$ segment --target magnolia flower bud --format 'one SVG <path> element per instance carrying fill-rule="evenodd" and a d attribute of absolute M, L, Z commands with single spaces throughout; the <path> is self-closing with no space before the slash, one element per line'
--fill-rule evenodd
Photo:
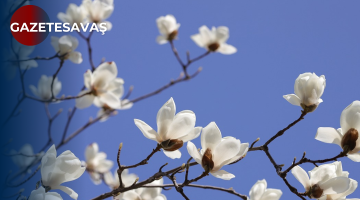
<path fill-rule="evenodd" d="M 178 30 L 174 30 L 173 32 L 168 35 L 168 40 L 170 41 L 176 39 L 178 34 Z"/>
<path fill-rule="evenodd" d="M 178 139 L 169 139 L 160 143 L 163 149 L 167 151 L 174 151 L 180 149 L 183 145 L 183 141 Z"/>
<path fill-rule="evenodd" d="M 356 145 L 356 141 L 357 141 L 359 135 L 357 130 L 353 128 L 351 128 L 345 133 L 341 141 L 341 145 L 343 149 L 346 153 L 355 149 Z"/>
<path fill-rule="evenodd" d="M 315 198 L 317 199 L 321 197 L 323 193 L 323 191 L 318 184 L 316 184 L 312 186 L 309 191 L 309 194 L 308 194 L 310 198 Z"/>
<path fill-rule="evenodd" d="M 325 76 L 323 75 L 319 77 L 314 73 L 305 73 L 299 75 L 295 82 L 294 90 L 295 94 L 284 95 L 283 97 L 290 103 L 294 105 L 301 106 L 304 110 L 306 112 L 313 112 L 322 101 L 321 97 L 324 91 L 326 84 Z"/>
<path fill-rule="evenodd" d="M 210 171 L 214 168 L 214 162 L 213 162 L 211 150 L 208 147 L 205 152 L 202 158 L 202 165 L 205 170 L 205 171 L 209 172 Z"/>

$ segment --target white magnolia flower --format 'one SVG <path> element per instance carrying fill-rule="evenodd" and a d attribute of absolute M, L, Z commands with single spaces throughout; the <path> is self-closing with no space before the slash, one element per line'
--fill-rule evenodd
<path fill-rule="evenodd" d="M 348 172 L 342 170 L 342 166 L 341 162 L 336 162 L 329 164 L 325 164 L 315 168 L 311 171 L 309 171 L 309 177 L 303 168 L 297 166 L 292 169 L 292 173 L 295 177 L 304 187 L 308 196 L 312 198 L 318 199 L 324 195 L 329 195 L 340 194 L 345 192 L 349 189 L 350 185 L 350 180 L 348 177 Z"/>
<path fill-rule="evenodd" d="M 173 98 L 170 98 L 160 109 L 157 114 L 157 124 L 158 130 L 157 132 L 144 122 L 136 118 L 134 121 L 136 125 L 141 131 L 146 138 L 156 141 L 161 146 L 164 151 L 165 155 L 173 159 L 181 157 L 181 153 L 179 150 L 183 145 L 183 143 L 191 140 L 197 138 L 200 134 L 202 127 L 195 127 L 196 118 L 195 113 L 189 110 L 185 110 L 180 112 L 175 115 L 176 107 Z"/>
<path fill-rule="evenodd" d="M 51 189 L 57 189 L 61 190 L 69 195 L 72 199 L 77 199 L 78 195 L 76 192 L 69 188 L 61 185 L 63 183 L 67 182 L 72 181 L 79 178 L 84 172 L 86 168 L 81 166 L 81 162 L 72 152 L 68 150 L 64 152 L 57 157 L 57 153 L 54 144 L 46 153 L 43 157 L 41 161 L 41 170 L 42 184 L 47 187 Z"/>
<path fill-rule="evenodd" d="M 10 154 L 14 156 L 11 157 L 13 161 L 20 169 L 24 169 L 28 167 L 36 158 L 34 155 L 33 149 L 31 145 L 29 144 L 25 144 L 25 145 L 21 147 L 21 149 L 17 152 L 16 150 L 12 150 L 11 149 Z M 31 173 L 31 169 L 28 169 L 27 173 Z M 30 156 L 25 156 L 28 155 Z"/>
<path fill-rule="evenodd" d="M 249 195 L 250 198 L 247 200 L 279 200 L 282 195 L 282 191 L 278 189 L 267 189 L 267 183 L 265 179 L 264 179 L 256 182 L 256 183 L 251 189 Z"/>
<path fill-rule="evenodd" d="M 188 152 L 194 159 L 197 163 L 201 164 L 204 169 L 209 172 L 214 176 L 225 180 L 229 180 L 235 177 L 234 175 L 224 170 L 220 170 L 223 166 L 231 163 L 245 156 L 248 150 L 249 143 L 245 143 L 241 144 L 240 140 L 233 137 L 226 137 L 222 138 L 221 132 L 215 122 L 210 122 L 203 130 L 201 136 L 201 144 L 202 148 L 200 152 L 192 142 L 188 141 L 187 148 Z"/>
<path fill-rule="evenodd" d="M 106 184 L 110 187 L 111 190 L 116 189 L 120 186 L 118 174 L 116 169 L 113 175 L 111 172 L 104 173 L 104 180 Z M 132 173 L 130 175 L 128 169 L 125 169 L 122 173 L 121 175 L 122 181 L 125 187 L 129 187 L 130 186 L 135 182 L 138 177 L 138 176 Z"/>
<path fill-rule="evenodd" d="M 108 31 L 112 29 L 112 23 L 108 21 L 105 21 L 112 13 L 114 9 L 113 0 L 106 0 L 108 1 L 102 0 L 84 0 L 82 4 L 86 10 L 86 11 L 88 15 L 88 21 L 98 24 L 101 23 L 106 23 L 106 26 Z"/>
<path fill-rule="evenodd" d="M 70 26 L 74 25 L 72 24 L 77 24 L 79 28 L 81 27 L 80 23 L 84 23 L 84 22 L 86 18 L 86 11 L 82 5 L 78 6 L 76 4 L 70 3 L 66 11 L 66 13 L 61 13 L 63 12 L 58 13 L 57 18 L 61 21 L 65 23 L 70 23 Z"/>
<path fill-rule="evenodd" d="M 33 94 L 39 98 L 43 100 L 48 100 L 52 98 L 52 93 L 53 91 L 54 96 L 57 96 L 60 92 L 62 87 L 62 83 L 60 81 L 59 82 L 57 77 L 55 78 L 52 91 L 51 91 L 51 86 L 53 78 L 53 76 L 50 76 L 42 75 L 38 83 L 38 87 L 37 88 L 33 85 L 31 85 L 29 86 Z"/>
<path fill-rule="evenodd" d="M 30 195 L 28 200 L 63 200 L 63 198 L 56 192 L 46 192 L 44 187 L 41 186 L 37 189 L 32 191 Z"/>
<path fill-rule="evenodd" d="M 198 46 L 206 49 L 209 51 L 213 52 L 217 52 L 228 55 L 233 54 L 237 52 L 237 49 L 233 46 L 226 43 L 229 37 L 229 31 L 228 27 L 222 26 L 217 27 L 219 28 L 212 27 L 211 31 L 207 26 L 204 25 L 199 28 L 199 34 L 192 35 L 191 38 Z"/>
<path fill-rule="evenodd" d="M 12 39 L 12 48 L 9 50 L 3 49 L 3 56 L 6 60 L 6 62 L 3 62 L 3 68 L 5 72 L 6 76 L 6 78 L 10 80 L 14 78 L 18 69 L 25 70 L 38 67 L 38 63 L 34 60 L 29 60 L 29 58 L 30 54 L 34 51 L 35 47 L 36 46 L 27 46 L 20 43 L 14 39 Z"/>
<path fill-rule="evenodd" d="M 360 141 L 359 137 L 360 123 L 360 101 L 355 101 L 352 103 L 343 110 L 340 118 L 340 122 L 341 128 L 337 129 L 328 127 L 320 127 L 317 132 L 315 139 L 327 143 L 331 143 L 336 144 L 343 148 L 344 152 L 347 153 L 347 157 L 356 162 L 360 162 Z"/>
<path fill-rule="evenodd" d="M 75 50 L 78 46 L 78 42 L 77 38 L 73 37 L 69 35 L 66 35 L 59 38 L 54 36 L 51 37 L 51 44 L 55 50 L 55 51 L 59 53 L 59 55 L 63 55 L 66 54 L 64 58 L 64 59 L 68 59 L 72 61 L 73 63 L 78 64 L 82 63 L 83 59 L 82 58 L 82 54 L 79 52 L 75 51 Z"/>
<path fill-rule="evenodd" d="M 169 41 L 176 39 L 178 34 L 178 30 L 180 26 L 180 24 L 176 22 L 176 20 L 174 16 L 172 15 L 165 15 L 167 16 L 162 16 L 156 19 L 157 26 L 161 35 L 157 37 L 156 41 L 160 44 L 164 44 L 168 42 Z"/>
<path fill-rule="evenodd" d="M 94 103 L 95 106 L 103 108 L 106 107 L 114 109 L 121 109 L 122 107 L 121 101 L 120 99 L 124 92 L 123 83 L 124 85 L 124 80 L 120 78 L 117 78 L 118 71 L 115 62 L 107 62 L 103 63 L 93 72 L 89 69 L 84 75 L 84 82 L 86 89 L 80 92 L 78 96 L 85 95 L 82 97 L 76 99 L 76 108 L 84 108 L 88 107 Z"/>
<path fill-rule="evenodd" d="M 102 182 L 101 178 L 101 174 L 108 172 L 112 168 L 113 164 L 113 161 L 109 160 L 106 159 L 107 155 L 103 152 L 99 152 L 99 148 L 97 143 L 92 143 L 86 147 L 85 153 L 86 163 L 86 168 L 87 170 L 90 174 L 91 178 L 95 184 L 99 184 Z"/>
<path fill-rule="evenodd" d="M 353 193 L 356 189 L 358 185 L 358 182 L 356 180 L 350 179 L 350 186 L 348 190 L 343 193 L 337 194 L 333 194 L 325 195 L 318 200 L 360 200 L 359 198 L 354 198 L 349 199 L 345 197 Z"/>
<path fill-rule="evenodd" d="M 290 103 L 297 106 L 301 106 L 304 110 L 306 112 L 311 112 L 315 110 L 319 104 L 324 101 L 321 98 L 321 97 L 324 91 L 326 84 L 325 76 L 323 75 L 322 74 L 319 78 L 315 73 L 304 73 L 299 75 L 295 82 L 295 84 L 294 88 L 295 94 L 284 95 L 283 97 Z"/>
<path fill-rule="evenodd" d="M 162 194 L 161 195 L 162 188 L 158 187 L 160 188 L 140 188 L 133 190 L 131 190 L 121 194 L 117 197 L 115 197 L 115 199 L 126 200 L 167 200 L 166 196 Z M 163 185 L 163 179 L 161 179 L 159 180 L 154 181 L 151 183 L 147 185 Z"/>

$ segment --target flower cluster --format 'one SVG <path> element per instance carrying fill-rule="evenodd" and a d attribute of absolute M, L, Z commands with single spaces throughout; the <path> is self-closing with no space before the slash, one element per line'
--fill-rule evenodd
<path fill-rule="evenodd" d="M 198 46 L 205 49 L 210 52 L 217 52 L 228 55 L 236 53 L 237 49 L 233 46 L 226 43 L 229 37 L 229 31 L 228 27 L 222 26 L 214 27 L 210 30 L 206 25 L 199 27 L 199 34 L 192 35 L 191 38 Z M 171 42 L 175 39 L 177 39 L 178 34 L 178 30 L 180 26 L 173 15 L 160 16 L 156 21 L 159 31 L 161 35 L 156 38 L 157 43 L 161 44 L 165 44 L 169 41 Z"/>
<path fill-rule="evenodd" d="M 66 13 L 62 13 L 62 12 L 57 15 L 58 19 L 65 23 L 70 23 L 70 25 L 77 24 L 78 27 L 81 27 L 80 23 L 87 23 L 91 22 L 97 24 L 99 24 L 103 22 L 106 24 L 107 30 L 111 30 L 112 26 L 111 22 L 105 20 L 110 17 L 114 9 L 114 7 L 113 0 L 109 0 L 105 1 L 101 0 L 83 0 L 82 5 L 78 6 L 72 3 L 67 7 Z"/>

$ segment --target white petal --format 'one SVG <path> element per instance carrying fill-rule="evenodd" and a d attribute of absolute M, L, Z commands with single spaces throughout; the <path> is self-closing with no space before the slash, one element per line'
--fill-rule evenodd
<path fill-rule="evenodd" d="M 352 154 L 348 154 L 347 157 L 353 161 L 356 162 L 360 162 L 360 153 L 354 153 Z"/>
<path fill-rule="evenodd" d="M 213 151 L 212 154 L 213 154 L 214 168 L 213 170 L 216 171 L 222 167 L 222 166 L 230 163 L 228 162 L 232 160 L 231 159 L 237 155 L 240 150 L 240 141 L 234 138 L 225 138 L 227 139 L 223 139 L 216 147 Z"/>
<path fill-rule="evenodd" d="M 199 34 L 194 34 L 196 35 L 192 35 L 191 38 L 198 46 L 203 48 L 203 47 L 207 46 L 206 45 L 201 35 Z"/>
<path fill-rule="evenodd" d="M 105 25 L 107 29 L 106 31 L 110 31 L 111 30 L 113 26 L 111 22 L 109 21 L 106 21 L 102 23 L 105 23 Z"/>
<path fill-rule="evenodd" d="M 73 63 L 78 64 L 82 63 L 83 59 L 82 58 L 82 54 L 79 52 L 73 52 L 69 53 L 69 58 Z"/>
<path fill-rule="evenodd" d="M 248 151 L 249 147 L 249 143 L 243 143 L 240 145 L 240 149 L 237 155 L 230 160 L 229 159 L 229 163 L 233 163 L 232 162 L 236 161 L 242 157 L 245 156 Z"/>
<path fill-rule="evenodd" d="M 294 176 L 304 187 L 306 191 L 310 188 L 310 181 L 308 176 L 304 169 L 299 166 L 295 166 L 291 171 Z"/>
<path fill-rule="evenodd" d="M 45 195 L 45 199 L 43 200 L 63 200 L 63 199 L 60 194 L 59 194 L 55 192 L 47 192 Z"/>
<path fill-rule="evenodd" d="M 61 190 L 70 196 L 71 198 L 76 200 L 78 197 L 78 195 L 75 191 L 68 187 L 62 186 L 57 186 L 52 188 L 53 189 L 57 189 Z"/>
<path fill-rule="evenodd" d="M 88 94 L 90 95 L 86 95 L 76 99 L 75 101 L 76 103 L 76 107 L 80 109 L 86 108 L 92 105 L 93 102 L 95 97 L 96 96 L 92 95 Z M 78 94 L 78 96 L 91 92 L 88 90 L 84 90 L 82 91 Z"/>
<path fill-rule="evenodd" d="M 219 48 L 216 51 L 225 55 L 228 55 L 233 54 L 237 52 L 237 50 L 234 46 L 227 44 L 223 43 L 225 44 L 221 44 Z"/>
<path fill-rule="evenodd" d="M 160 109 L 157 114 L 157 121 L 158 133 L 163 140 L 166 134 L 175 115 L 176 109 L 176 107 L 173 98 L 170 98 Z"/>
<path fill-rule="evenodd" d="M 179 150 L 171 151 L 164 151 L 166 150 L 163 151 L 166 156 L 173 159 L 180 158 L 181 156 L 181 152 Z"/>
<path fill-rule="evenodd" d="M 283 98 L 287 100 L 287 101 L 293 105 L 300 106 L 301 102 L 301 101 L 298 96 L 297 96 L 294 94 L 290 94 L 288 95 L 284 95 Z"/>
<path fill-rule="evenodd" d="M 111 80 L 116 78 L 116 77 L 118 73 L 117 67 L 115 62 L 105 62 L 101 64 L 100 64 L 94 72 L 94 76 L 98 73 L 104 70 L 110 72 L 112 75 L 112 77 L 109 77 Z"/>
<path fill-rule="evenodd" d="M 115 95 L 113 93 L 107 92 L 108 93 L 104 93 L 99 96 L 100 101 L 105 104 L 112 108 L 114 108 L 114 109 L 120 106 L 120 99 Z"/>
<path fill-rule="evenodd" d="M 192 140 L 198 137 L 199 135 L 200 137 L 200 133 L 202 129 L 202 127 L 196 127 L 194 128 L 184 136 L 179 138 L 178 139 L 182 140 L 184 143 L 188 141 Z"/>
<path fill-rule="evenodd" d="M 210 173 L 217 178 L 219 178 L 225 180 L 229 180 L 235 177 L 236 176 L 232 174 L 228 172 L 227 172 L 224 170 L 218 170 L 220 171 L 212 172 Z"/>
<path fill-rule="evenodd" d="M 196 122 L 196 118 L 195 113 L 189 110 L 185 110 L 176 114 L 171 124 L 170 125 L 168 130 L 163 140 L 172 139 L 177 139 L 187 135 L 189 132 L 193 130 Z"/>
<path fill-rule="evenodd" d="M 201 136 L 201 141 L 202 149 L 206 150 L 208 148 L 212 150 L 221 142 L 222 136 L 220 131 L 215 122 L 211 122 L 204 128 L 203 128 Z"/>
<path fill-rule="evenodd" d="M 99 151 L 99 148 L 97 143 L 93 143 L 91 144 L 86 147 L 85 154 L 86 161 L 92 160 L 94 157 L 95 159 L 95 157 Z"/>
<path fill-rule="evenodd" d="M 201 165 L 202 157 L 200 153 L 196 147 L 193 143 L 189 141 L 187 144 L 187 149 L 190 156 L 193 157 L 196 162 Z"/>
<path fill-rule="evenodd" d="M 154 130 L 147 124 L 141 120 L 137 119 L 134 119 L 135 124 L 140 130 L 146 138 L 156 141 L 157 141 L 158 135 L 155 130 Z"/>
<path fill-rule="evenodd" d="M 282 191 L 277 189 L 267 189 L 263 195 L 261 199 L 262 200 L 279 200 L 282 195 Z"/>
<path fill-rule="evenodd" d="M 261 180 L 260 180 L 255 183 L 251 189 L 249 195 L 251 200 L 261 200 L 261 198 L 265 192 L 265 191 L 267 187 L 267 183 L 265 179 Z"/>
<path fill-rule="evenodd" d="M 319 129 L 318 127 L 317 133 L 315 139 L 326 143 L 331 143 L 336 144 L 340 146 L 341 146 L 341 142 L 342 136 L 336 129 L 329 127 L 320 127 Z"/>
<path fill-rule="evenodd" d="M 342 193 L 349 189 L 350 185 L 350 179 L 345 177 L 336 177 L 319 184 L 320 188 L 323 189 L 323 194 L 337 194 Z"/>
<path fill-rule="evenodd" d="M 156 38 L 156 42 L 161 45 L 164 44 L 166 44 L 168 41 L 166 36 L 160 35 Z"/>
<path fill-rule="evenodd" d="M 218 41 L 218 42 L 223 43 L 224 43 L 228 40 L 229 36 L 229 31 L 228 27 L 223 26 L 219 26 L 216 30 L 216 37 Z"/>

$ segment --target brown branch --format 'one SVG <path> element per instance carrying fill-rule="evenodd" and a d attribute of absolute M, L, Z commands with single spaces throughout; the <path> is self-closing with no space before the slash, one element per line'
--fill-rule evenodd
<path fill-rule="evenodd" d="M 222 191 L 235 195 L 245 200 L 247 199 L 247 196 L 245 195 L 240 194 L 234 191 L 234 189 L 230 188 L 229 189 L 213 186 L 204 185 L 188 184 L 190 185 L 186 185 L 186 187 L 192 187 L 197 188 L 208 189 Z M 142 187 L 149 188 L 160 187 L 164 188 L 169 187 L 174 187 L 174 185 L 172 184 L 166 184 L 162 185 L 147 185 Z"/>
<path fill-rule="evenodd" d="M 78 32 L 78 33 L 82 39 L 83 38 L 86 42 L 88 47 L 89 60 L 92 70 L 93 71 L 94 71 L 96 67 L 95 66 L 93 60 L 92 53 L 92 49 L 90 41 L 91 37 L 93 33 L 94 32 L 90 32 L 88 36 L 89 37 L 85 37 L 81 32 Z"/>
<path fill-rule="evenodd" d="M 53 86 L 55 79 L 62 68 L 64 63 L 64 59 L 60 59 L 60 64 L 57 70 L 53 76 L 53 77 L 50 88 L 51 88 L 51 95 L 52 99 L 56 97 L 55 96 L 53 92 Z"/>
<path fill-rule="evenodd" d="M 202 68 L 200 68 L 192 75 L 188 77 L 190 78 L 183 78 L 181 77 L 175 80 L 170 81 L 169 83 L 154 91 L 144 95 L 132 100 L 130 100 L 130 102 L 135 103 L 144 99 L 148 98 L 157 94 L 174 85 L 178 83 L 186 81 L 196 77 L 200 72 L 201 72 Z"/>
<path fill-rule="evenodd" d="M 149 164 L 148 163 L 148 162 L 153 155 L 157 152 L 161 150 L 161 148 L 162 148 L 160 144 L 159 143 L 155 149 L 153 149 L 153 150 L 145 159 L 136 164 L 128 166 L 123 166 L 119 167 L 123 169 L 122 170 L 126 169 L 135 168 L 141 165 Z"/>

